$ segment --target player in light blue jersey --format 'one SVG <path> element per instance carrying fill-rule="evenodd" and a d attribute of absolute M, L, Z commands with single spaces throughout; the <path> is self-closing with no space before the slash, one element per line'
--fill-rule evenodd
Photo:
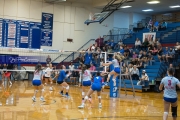
<path fill-rule="evenodd" d="M 59 72 L 59 77 L 58 75 L 57 83 L 62 86 L 62 89 L 60 93 L 63 97 L 64 96 L 63 92 L 65 87 L 66 91 L 66 94 L 65 95 L 68 99 L 70 97 L 68 93 L 69 91 L 69 86 L 65 81 L 65 79 L 69 77 L 71 75 L 70 71 L 68 74 L 65 70 L 66 68 L 63 64 L 60 69 L 61 69 Z"/>
<path fill-rule="evenodd" d="M 35 89 L 34 92 L 34 96 L 32 98 L 33 101 L 36 102 L 36 95 L 39 90 L 41 90 L 41 95 L 40 100 L 44 102 L 45 101 L 43 95 L 44 90 L 42 84 L 43 76 L 43 72 L 41 68 L 42 67 L 39 63 L 36 67 L 35 71 L 34 72 L 34 77 L 32 83 Z"/>
<path fill-rule="evenodd" d="M 123 55 L 118 53 L 114 53 L 113 59 L 114 58 L 111 62 L 105 63 L 103 63 L 103 66 L 110 66 L 112 64 L 114 66 L 114 70 L 111 71 L 109 76 L 108 77 L 106 85 L 107 83 L 108 85 L 109 79 L 110 81 L 110 76 L 113 75 L 113 79 L 112 79 L 114 83 L 114 86 L 116 86 L 116 79 L 117 77 L 120 73 L 120 63 L 124 58 L 124 56 Z"/>
<path fill-rule="evenodd" d="M 176 84 L 180 89 L 180 83 L 178 79 L 174 77 L 173 78 L 174 70 L 171 68 L 169 68 L 167 72 L 168 76 L 167 76 L 163 78 L 159 87 L 160 91 L 161 89 L 162 91 L 164 86 L 164 111 L 163 120 L 167 120 L 170 106 L 171 104 L 171 108 L 173 120 L 176 120 L 177 116 L 177 99 Z"/>
<path fill-rule="evenodd" d="M 85 97 L 83 103 L 79 106 L 77 107 L 80 108 L 84 108 L 84 105 L 85 103 L 90 97 L 93 93 L 95 91 L 97 91 L 97 93 L 99 101 L 99 108 L 102 108 L 101 99 L 101 93 L 102 83 L 104 82 L 101 76 L 104 76 L 104 73 L 100 74 L 100 72 L 97 72 L 97 75 L 98 76 L 94 77 L 92 86 L 91 87 Z"/>

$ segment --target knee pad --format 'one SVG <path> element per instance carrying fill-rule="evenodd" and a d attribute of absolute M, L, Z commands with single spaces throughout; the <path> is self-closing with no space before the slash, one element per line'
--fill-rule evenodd
<path fill-rule="evenodd" d="M 177 117 L 177 107 L 171 107 L 172 115 L 172 117 Z"/>
<path fill-rule="evenodd" d="M 40 90 L 43 92 L 44 92 L 44 89 Z"/>
<path fill-rule="evenodd" d="M 82 92 L 83 97 L 85 94 L 85 92 Z"/>
<path fill-rule="evenodd" d="M 84 96 L 86 97 L 83 99 L 87 100 L 88 98 L 88 96 Z"/>
<path fill-rule="evenodd" d="M 101 96 L 98 96 L 99 99 L 101 99 Z"/>
<path fill-rule="evenodd" d="M 66 89 L 67 91 L 69 88 L 69 86 L 65 87 Z"/>

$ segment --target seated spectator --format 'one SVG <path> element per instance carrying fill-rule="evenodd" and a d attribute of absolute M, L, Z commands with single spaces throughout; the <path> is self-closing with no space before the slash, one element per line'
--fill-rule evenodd
<path fill-rule="evenodd" d="M 171 63 L 174 57 L 175 53 L 175 52 L 171 47 L 167 55 L 166 56 L 166 61 L 169 62 L 171 61 Z"/>
<path fill-rule="evenodd" d="M 152 60 L 154 59 L 153 55 L 151 55 L 150 51 L 148 54 L 148 60 L 150 64 L 151 66 L 152 64 Z"/>
<path fill-rule="evenodd" d="M 160 55 L 162 54 L 162 45 L 159 43 L 157 46 L 157 50 L 158 50 L 157 54 Z"/>
<path fill-rule="evenodd" d="M 135 48 L 139 50 L 141 47 L 141 41 L 137 38 L 135 42 Z"/>
<path fill-rule="evenodd" d="M 141 59 L 144 63 L 144 67 L 146 67 L 147 66 L 149 61 L 148 60 L 148 56 L 146 52 L 147 51 L 144 51 L 142 56 Z"/>
<path fill-rule="evenodd" d="M 157 20 L 154 24 L 153 32 L 155 28 L 157 32 L 159 28 L 159 22 Z"/>
<path fill-rule="evenodd" d="M 162 54 L 163 55 L 158 55 L 158 60 L 159 58 L 160 62 L 164 61 L 165 62 L 166 61 L 165 57 L 166 59 L 166 55 L 168 55 L 169 49 L 168 51 L 168 47 L 166 47 Z"/>
<path fill-rule="evenodd" d="M 112 40 L 111 39 L 111 45 L 110 45 L 113 50 L 115 45 L 114 40 Z"/>
<path fill-rule="evenodd" d="M 180 54 L 180 45 L 178 41 L 175 46 L 175 50 L 174 48 L 175 52 L 175 53 Z"/>
<path fill-rule="evenodd" d="M 137 61 L 137 59 L 133 58 L 130 63 L 133 65 L 136 65 Z"/>
<path fill-rule="evenodd" d="M 135 59 L 139 56 L 135 53 L 137 52 L 133 52 L 133 54 L 132 58 Z"/>
<path fill-rule="evenodd" d="M 147 76 L 145 69 L 144 71 L 143 69 L 142 74 L 140 78 L 140 81 L 136 84 L 139 85 L 143 85 L 144 86 L 145 85 L 145 81 L 149 81 L 149 79 L 148 74 Z"/>
<path fill-rule="evenodd" d="M 141 60 L 143 53 L 142 49 L 139 53 L 138 58 L 140 58 Z"/>
<path fill-rule="evenodd" d="M 111 46 L 108 46 L 108 48 L 107 52 L 112 53 L 113 51 Z"/>
<path fill-rule="evenodd" d="M 124 54 L 124 50 L 123 46 L 120 46 L 120 53 L 123 54 Z"/>
<path fill-rule="evenodd" d="M 150 50 L 151 54 L 155 56 L 156 54 L 157 56 L 158 51 L 159 50 L 155 47 L 154 46 L 153 50 Z"/>
<path fill-rule="evenodd" d="M 126 64 L 127 63 L 123 63 L 121 70 L 121 74 L 128 74 L 128 68 Z M 122 77 L 125 79 L 129 79 L 128 76 L 124 76 L 126 77 Z"/>
<path fill-rule="evenodd" d="M 151 49 L 154 45 L 153 39 L 149 40 L 148 48 L 149 47 L 151 47 Z"/>
<path fill-rule="evenodd" d="M 125 59 L 129 59 L 128 58 L 130 54 L 130 51 L 127 45 L 124 49 L 124 55 Z"/>
<path fill-rule="evenodd" d="M 139 70 L 144 68 L 144 64 L 143 60 L 139 59 L 137 59 L 137 61 L 136 65 Z"/>
<path fill-rule="evenodd" d="M 154 46 L 156 46 L 157 47 L 160 43 L 157 37 L 154 42 Z"/>
<path fill-rule="evenodd" d="M 172 63 L 171 65 L 170 63 L 169 68 L 172 68 L 173 70 L 174 75 L 173 73 L 174 76 L 175 74 L 175 68 L 174 68 Z"/>
<path fill-rule="evenodd" d="M 128 71 L 130 75 L 133 68 L 133 65 L 130 63 L 128 66 Z"/>
<path fill-rule="evenodd" d="M 132 79 L 133 80 L 139 80 L 139 71 L 136 65 L 134 65 L 132 70 L 130 71 Z"/>
<path fill-rule="evenodd" d="M 116 43 L 115 50 L 119 50 L 120 46 L 123 46 L 123 43 L 121 39 L 118 43 L 117 45 Z"/>
<path fill-rule="evenodd" d="M 143 50 L 147 50 L 149 43 L 147 38 L 145 38 L 144 42 L 142 44 L 142 48 Z"/>

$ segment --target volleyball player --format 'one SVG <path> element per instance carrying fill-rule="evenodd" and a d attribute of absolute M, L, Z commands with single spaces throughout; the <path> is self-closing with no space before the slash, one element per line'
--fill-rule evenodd
<path fill-rule="evenodd" d="M 32 83 L 34 87 L 35 91 L 34 89 L 34 96 L 32 98 L 33 101 L 36 102 L 36 95 L 39 90 L 41 90 L 41 95 L 40 100 L 44 102 L 45 101 L 43 95 L 44 90 L 42 85 L 43 75 L 42 67 L 39 63 L 36 67 L 34 74 L 34 77 Z"/>
<path fill-rule="evenodd" d="M 65 70 L 66 68 L 63 64 L 60 69 L 61 69 L 59 72 L 59 77 L 58 75 L 57 83 L 62 86 L 62 89 L 60 93 L 63 97 L 64 96 L 63 91 L 64 93 L 64 87 L 66 89 L 66 93 L 65 95 L 68 99 L 70 97 L 68 93 L 69 91 L 69 86 L 65 81 L 65 79 L 69 77 L 71 74 L 70 72 L 68 73 L 67 74 Z"/>
<path fill-rule="evenodd" d="M 52 64 L 50 64 L 52 63 L 48 64 L 46 69 L 45 72 L 44 76 L 45 80 L 45 85 L 47 85 L 50 80 L 50 86 L 49 90 L 51 90 L 52 92 L 53 88 L 52 84 L 53 84 L 51 77 L 52 71 L 53 67 L 52 69 Z"/>
<path fill-rule="evenodd" d="M 83 65 L 82 68 L 82 75 L 83 79 L 82 84 L 82 103 L 84 101 L 85 93 L 85 87 L 91 86 L 91 78 L 92 78 L 89 68 L 90 70 L 89 66 Z M 91 101 L 91 98 L 88 99 Z"/>
<path fill-rule="evenodd" d="M 84 100 L 80 106 L 77 107 L 80 108 L 84 108 L 84 103 L 85 105 L 86 99 L 87 101 L 89 97 L 90 99 L 90 96 L 94 93 L 92 92 L 97 91 L 97 93 L 99 101 L 99 108 L 102 108 L 101 99 L 101 92 L 102 84 L 103 80 L 101 76 L 100 77 L 100 72 L 97 72 L 97 73 L 96 77 L 94 77 L 92 86 L 91 87 L 85 97 Z M 101 75 L 103 76 L 103 72 Z"/>
<path fill-rule="evenodd" d="M 114 57 L 113 55 L 114 60 L 112 60 L 112 61 L 107 63 L 103 63 L 103 66 L 110 66 L 112 64 L 114 66 L 114 70 L 111 71 L 109 77 L 108 75 L 107 83 L 106 83 L 107 85 L 110 79 L 110 76 L 113 75 L 113 79 L 112 79 L 114 83 L 114 86 L 116 86 L 116 78 L 120 73 L 120 63 L 124 58 L 124 56 L 118 53 L 114 53 Z"/>
<path fill-rule="evenodd" d="M 167 76 L 163 78 L 159 87 L 160 90 L 162 90 L 164 86 L 164 111 L 163 120 L 167 120 L 168 116 L 168 114 L 170 106 L 171 104 L 171 108 L 173 120 L 176 120 L 177 116 L 177 99 L 176 84 L 180 89 L 180 83 L 178 79 L 174 77 L 173 76 L 174 73 L 172 72 L 174 72 L 172 68 L 169 68 L 167 72 L 168 76 Z"/>

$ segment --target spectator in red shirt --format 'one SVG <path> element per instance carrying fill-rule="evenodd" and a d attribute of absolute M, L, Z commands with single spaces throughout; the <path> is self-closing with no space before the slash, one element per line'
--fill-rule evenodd
<path fill-rule="evenodd" d="M 103 44 L 104 39 L 103 38 L 102 39 L 100 35 L 99 38 L 94 41 L 97 43 L 97 47 L 100 47 L 102 49 L 104 45 Z"/>

